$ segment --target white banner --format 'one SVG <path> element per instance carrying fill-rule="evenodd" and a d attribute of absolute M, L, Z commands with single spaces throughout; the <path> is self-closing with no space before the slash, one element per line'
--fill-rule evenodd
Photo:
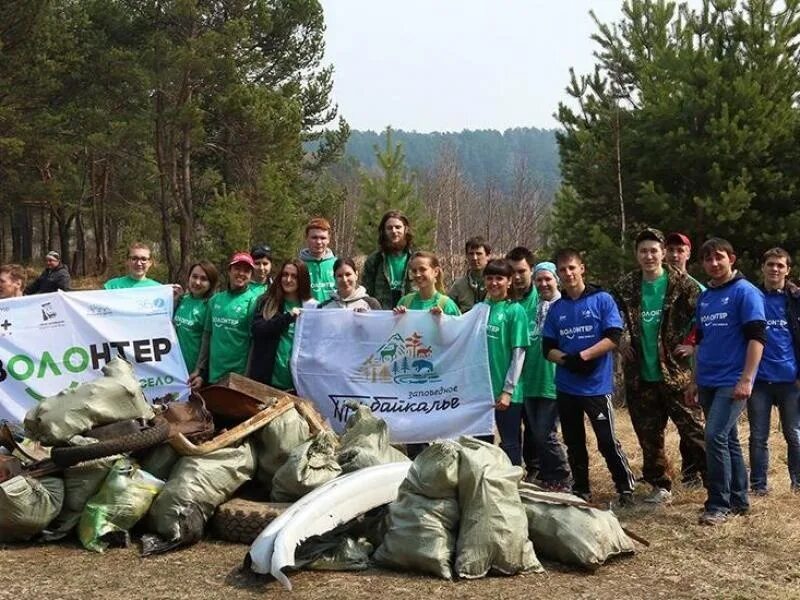
<path fill-rule="evenodd" d="M 492 434 L 494 421 L 494 407 L 488 361 L 486 334 L 488 306 L 480 304 L 462 317 L 434 316 L 426 311 L 410 311 L 400 316 L 388 311 L 359 312 L 333 309 L 304 310 L 296 324 L 292 368 L 295 385 L 300 396 L 311 399 L 337 432 L 341 432 L 351 411 L 344 403 L 352 399 L 369 406 L 374 414 L 387 422 L 393 443 L 417 443 L 468 435 Z"/>
<path fill-rule="evenodd" d="M 26 412 L 40 399 L 97 377 L 102 366 L 116 356 L 121 356 L 132 363 L 146 397 L 151 400 L 169 393 L 181 398 L 188 396 L 187 373 L 172 323 L 172 289 L 169 285 L 134 289 L 105 291 L 60 292 L 0 300 L 0 419 L 22 421 Z"/>

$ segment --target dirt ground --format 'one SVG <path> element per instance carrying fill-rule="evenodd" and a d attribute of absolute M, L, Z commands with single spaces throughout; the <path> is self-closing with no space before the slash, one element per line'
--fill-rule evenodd
<path fill-rule="evenodd" d="M 52 545 L 0 546 L 0 599 L 38 599 L 133 598 L 150 599 L 223 598 L 227 599 L 271 597 L 373 599 L 379 594 L 385 597 L 422 597 L 501 600 L 507 598 L 609 599 L 614 598 L 713 598 L 726 599 L 763 598 L 800 598 L 800 497 L 789 493 L 784 440 L 773 422 L 770 481 L 773 491 L 769 497 L 751 499 L 752 513 L 715 528 L 696 525 L 704 492 L 676 489 L 673 505 L 650 510 L 641 505 L 619 514 L 625 526 L 651 542 L 649 549 L 638 545 L 637 555 L 613 561 L 591 575 L 545 561 L 546 574 L 452 582 L 411 574 L 374 570 L 358 573 L 297 572 L 291 575 L 294 593 L 286 592 L 275 582 L 239 569 L 248 547 L 211 540 L 164 556 L 139 559 L 136 547 L 109 550 L 103 555 L 85 551 L 75 542 Z M 597 452 L 592 455 L 592 481 L 597 501 L 612 499 L 610 478 Z M 620 411 L 618 422 L 624 447 L 636 470 L 642 462 L 626 411 Z M 673 459 L 677 458 L 677 434 L 670 429 L 668 443 Z M 747 425 L 741 424 L 742 439 L 747 440 Z"/>

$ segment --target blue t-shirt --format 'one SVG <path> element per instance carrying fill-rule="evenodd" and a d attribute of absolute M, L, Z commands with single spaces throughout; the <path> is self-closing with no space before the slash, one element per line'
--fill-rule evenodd
<path fill-rule="evenodd" d="M 797 381 L 798 372 L 793 340 L 786 308 L 786 295 L 782 290 L 765 292 L 765 312 L 767 325 L 766 329 L 767 341 L 758 370 L 756 380 L 773 383 L 785 383 Z"/>
<path fill-rule="evenodd" d="M 696 318 L 702 336 L 697 351 L 697 373 L 696 377 L 698 385 L 706 387 L 730 387 L 735 386 L 741 375 L 744 365 L 748 341 L 745 337 L 743 326 L 748 322 L 765 320 L 764 299 L 762 292 L 744 278 L 738 278 L 718 288 L 709 288 L 702 292 L 698 300 Z"/>
<path fill-rule="evenodd" d="M 543 337 L 555 339 L 560 350 L 568 354 L 575 354 L 593 345 L 602 339 L 604 331 L 610 328 L 622 328 L 623 326 L 617 305 L 610 295 L 603 291 L 588 291 L 576 300 L 564 295 L 551 306 L 544 324 Z M 596 367 L 590 375 L 574 374 L 558 364 L 556 369 L 555 384 L 558 391 L 581 396 L 593 396 L 609 394 L 613 392 L 613 358 L 610 352 L 598 358 Z"/>

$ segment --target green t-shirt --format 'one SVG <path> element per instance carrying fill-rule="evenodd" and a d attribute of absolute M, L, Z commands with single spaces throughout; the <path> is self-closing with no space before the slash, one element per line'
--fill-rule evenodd
<path fill-rule="evenodd" d="M 425 300 L 420 297 L 419 292 L 413 292 L 402 297 L 398 303 L 398 306 L 403 306 L 410 310 L 429 310 L 437 306 L 442 309 L 443 314 L 454 316 L 460 316 L 461 312 L 455 302 L 447 296 L 436 291 L 430 299 Z"/>
<path fill-rule="evenodd" d="M 267 283 L 262 283 L 251 281 L 248 285 L 250 290 L 258 296 L 260 296 L 267 292 L 268 288 L 269 287 Z"/>
<path fill-rule="evenodd" d="M 392 254 L 386 255 L 387 272 L 389 277 L 389 285 L 392 290 L 401 290 L 404 288 L 406 267 L 408 260 L 408 254 L 404 252 L 400 254 Z"/>
<path fill-rule="evenodd" d="M 640 369 L 642 380 L 650 382 L 657 382 L 663 380 L 658 349 L 658 341 L 661 319 L 668 278 L 665 270 L 660 277 L 653 281 L 642 280 L 641 289 L 641 304 L 640 323 L 641 337 L 640 346 L 641 356 Z"/>
<path fill-rule="evenodd" d="M 281 334 L 277 348 L 274 367 L 271 380 L 271 385 L 282 390 L 288 390 L 294 388 L 294 385 L 291 374 L 290 362 L 293 348 L 293 343 L 295 327 L 294 320 L 285 331 Z M 294 308 L 299 308 L 302 304 L 289 300 L 284 300 L 283 313 L 288 313 Z"/>
<path fill-rule="evenodd" d="M 209 359 L 209 383 L 215 383 L 225 375 L 229 373 L 245 374 L 251 340 L 251 327 L 258 295 L 247 289 L 241 292 L 234 293 L 228 290 L 218 292 L 209 300 L 205 330 L 210 332 Z"/>
<path fill-rule="evenodd" d="M 336 260 L 336 256 L 331 256 L 321 259 L 303 258 L 308 269 L 311 283 L 311 290 L 313 298 L 320 303 L 329 299 L 336 290 L 336 286 L 333 266 Z"/>
<path fill-rule="evenodd" d="M 208 298 L 195 298 L 190 294 L 185 294 L 181 298 L 173 317 L 173 321 L 182 355 L 186 364 L 189 374 L 194 371 L 198 358 L 207 316 Z"/>
<path fill-rule="evenodd" d="M 149 287 L 161 285 L 159 282 L 146 277 L 140 280 L 138 280 L 127 275 L 108 280 L 104 285 L 104 289 L 108 290 L 125 289 L 140 287 Z"/>
<path fill-rule="evenodd" d="M 519 303 L 525 311 L 528 320 L 529 334 L 529 345 L 526 355 L 521 380 L 523 388 L 523 397 L 551 398 L 555 400 L 556 394 L 554 379 L 555 375 L 555 363 L 546 360 L 542 353 L 542 343 L 541 334 L 537 325 L 537 319 L 541 303 L 536 289 L 532 287 L 530 292 L 524 297 L 520 299 Z"/>
<path fill-rule="evenodd" d="M 519 303 L 509 300 L 493 301 L 487 298 L 484 302 L 491 306 L 487 326 L 487 342 L 489 363 L 494 400 L 498 397 L 503 390 L 506 375 L 511 362 L 513 348 L 527 348 L 529 344 L 529 331 L 527 317 L 523 308 Z M 523 386 L 518 383 L 512 395 L 512 402 L 519 403 L 523 401 Z"/>

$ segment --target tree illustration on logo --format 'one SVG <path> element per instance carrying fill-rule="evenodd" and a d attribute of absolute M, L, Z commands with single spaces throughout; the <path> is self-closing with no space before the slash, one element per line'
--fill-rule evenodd
<path fill-rule="evenodd" d="M 417 349 L 421 344 L 421 337 L 416 331 L 412 335 L 405 338 L 405 345 L 408 350 L 408 354 L 413 357 L 417 357 Z"/>
<path fill-rule="evenodd" d="M 409 371 L 409 366 L 408 357 L 407 355 L 403 357 L 402 366 L 402 370 L 404 373 Z"/>
<path fill-rule="evenodd" d="M 397 375 L 399 371 L 399 367 L 397 362 L 396 361 L 392 363 L 392 373 L 395 377 Z"/>

